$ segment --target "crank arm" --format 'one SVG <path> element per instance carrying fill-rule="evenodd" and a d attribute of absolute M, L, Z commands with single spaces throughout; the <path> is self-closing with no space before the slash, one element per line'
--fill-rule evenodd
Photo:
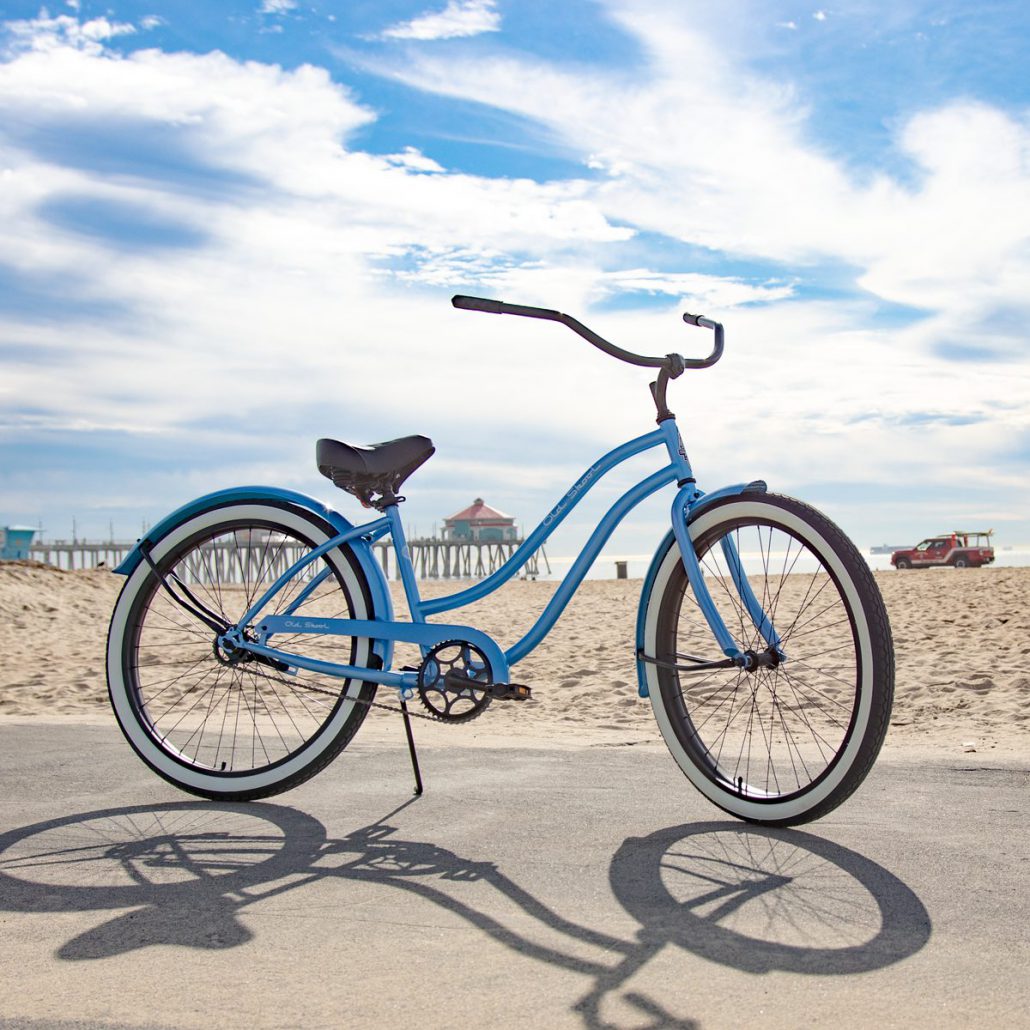
<path fill-rule="evenodd" d="M 444 681 L 446 690 L 457 691 L 469 688 L 482 691 L 491 698 L 499 700 L 527 700 L 532 699 L 532 692 L 530 687 L 521 684 L 489 682 L 473 679 L 457 671 L 451 671 L 446 674 Z"/>

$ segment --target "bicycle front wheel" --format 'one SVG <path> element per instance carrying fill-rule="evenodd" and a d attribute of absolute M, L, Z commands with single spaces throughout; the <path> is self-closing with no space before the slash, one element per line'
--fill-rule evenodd
<path fill-rule="evenodd" d="M 783 660 L 748 671 L 740 668 L 694 670 L 691 666 L 722 657 L 712 647 L 712 634 L 691 590 L 677 547 L 673 543 L 659 567 L 645 615 L 644 652 L 657 660 L 647 671 L 652 706 L 665 741 L 684 773 L 703 794 L 725 811 L 752 822 L 787 826 L 819 818 L 844 801 L 869 773 L 886 733 L 893 699 L 894 657 L 888 617 L 872 574 L 856 548 L 832 522 L 812 508 L 788 497 L 765 494 L 731 497 L 702 508 L 691 520 L 689 530 L 711 596 L 740 651 L 761 654 L 775 641 Z M 756 616 L 734 576 L 734 552 L 760 609 Z"/>
<path fill-rule="evenodd" d="M 216 633 L 171 597 L 145 561 L 128 578 L 116 605 L 109 631 L 107 665 L 110 698 L 123 733 L 141 758 L 162 777 L 190 793 L 225 800 L 252 800 L 297 786 L 328 764 L 350 742 L 365 717 L 376 686 L 296 669 L 286 671 L 245 656 L 226 654 L 218 645 Z M 233 626 L 289 566 L 335 534 L 329 525 L 310 513 L 268 502 L 231 504 L 193 516 L 155 544 L 150 554 L 161 577 L 197 607 Z M 373 614 L 368 583 L 353 553 L 346 547 L 329 551 L 287 582 L 262 612 L 318 618 L 371 618 Z M 305 633 L 272 637 L 271 646 L 339 664 L 367 666 L 372 654 L 368 639 Z"/>

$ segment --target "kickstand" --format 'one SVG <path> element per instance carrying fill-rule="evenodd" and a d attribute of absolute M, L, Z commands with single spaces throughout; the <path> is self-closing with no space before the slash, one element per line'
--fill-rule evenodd
<path fill-rule="evenodd" d="M 400 705 L 403 716 L 404 724 L 415 780 L 415 787 L 414 794 L 417 796 L 423 794 L 423 786 L 409 715 L 406 703 L 402 698 Z"/>

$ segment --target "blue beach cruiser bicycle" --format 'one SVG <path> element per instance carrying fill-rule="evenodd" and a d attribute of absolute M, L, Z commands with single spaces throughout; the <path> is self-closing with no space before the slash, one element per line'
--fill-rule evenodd
<path fill-rule="evenodd" d="M 546 637 L 614 529 L 639 502 L 672 485 L 671 529 L 658 548 L 643 584 L 636 624 L 638 690 L 649 701 L 670 753 L 693 785 L 722 810 L 757 824 L 791 825 L 821 817 L 845 800 L 867 776 L 886 734 L 893 697 L 894 657 L 888 617 L 872 574 L 852 542 L 823 514 L 756 481 L 704 493 L 699 489 L 667 398 L 667 385 L 686 370 L 712 366 L 723 353 L 723 326 L 700 316 L 684 315 L 684 321 L 714 332 L 714 348 L 705 359 L 638 355 L 611 344 L 568 314 L 458 295 L 456 308 L 558 321 L 613 358 L 659 370 L 651 388 L 658 428 L 614 449 L 590 467 L 504 565 L 486 579 L 449 596 L 421 599 L 399 515 L 400 485 L 435 452 L 428 437 L 411 436 L 361 448 L 326 438 L 317 442 L 318 470 L 380 515 L 359 525 L 311 498 L 284 489 L 240 486 L 189 502 L 151 529 L 116 571 L 127 577 L 109 627 L 107 666 L 110 697 L 120 726 L 135 751 L 156 773 L 189 793 L 224 800 L 255 800 L 295 787 L 328 765 L 352 740 L 373 705 L 379 686 L 397 692 L 419 793 L 422 789 L 409 715 L 457 723 L 477 717 L 493 702 L 516 703 L 530 696 L 529 688 L 512 682 L 511 669 Z M 514 577 L 605 472 L 651 448 L 662 454 L 662 467 L 627 491 L 606 513 L 531 630 L 507 649 L 474 626 L 428 620 L 483 598 Z M 396 621 L 386 578 L 371 548 L 391 536 L 411 621 Z M 393 668 L 394 647 L 415 644 L 418 664 Z"/>

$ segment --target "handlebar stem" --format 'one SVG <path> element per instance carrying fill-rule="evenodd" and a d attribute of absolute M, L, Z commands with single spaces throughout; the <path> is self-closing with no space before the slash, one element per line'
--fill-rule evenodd
<path fill-rule="evenodd" d="M 666 396 L 669 379 L 674 378 L 665 367 L 659 371 L 657 379 L 650 384 L 650 391 L 656 407 L 657 413 L 656 422 L 660 424 L 669 419 L 675 419 L 675 415 L 668 408 Z"/>

